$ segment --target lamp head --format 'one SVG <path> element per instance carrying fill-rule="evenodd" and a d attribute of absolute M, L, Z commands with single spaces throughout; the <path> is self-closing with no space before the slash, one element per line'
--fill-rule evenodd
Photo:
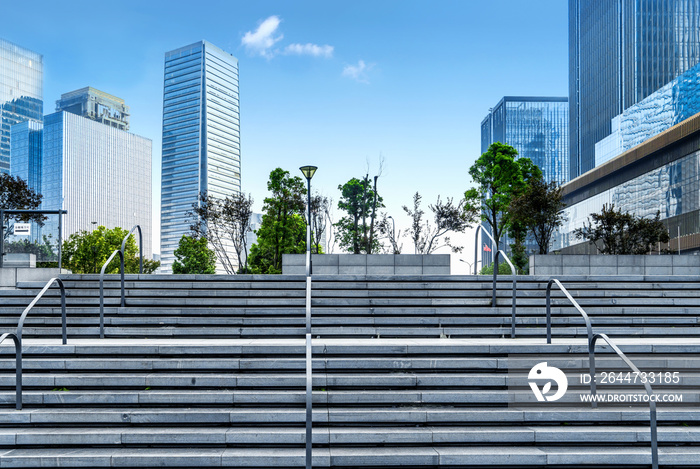
<path fill-rule="evenodd" d="M 303 166 L 299 168 L 307 180 L 310 180 L 314 175 L 317 169 L 317 167 L 316 166 L 312 166 L 308 165 L 310 166 Z"/>

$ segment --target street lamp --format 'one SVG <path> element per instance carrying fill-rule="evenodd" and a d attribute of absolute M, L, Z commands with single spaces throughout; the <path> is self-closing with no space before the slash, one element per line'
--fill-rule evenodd
<path fill-rule="evenodd" d="M 307 209 L 308 207 L 307 216 L 307 247 L 306 270 L 307 277 L 312 274 L 311 257 L 311 184 L 311 180 L 318 167 L 309 165 L 300 167 L 300 169 L 307 181 L 308 186 L 307 191 Z"/>
<path fill-rule="evenodd" d="M 396 254 L 397 248 L 396 250 L 395 231 L 395 222 L 394 218 L 390 215 L 386 218 L 388 218 L 392 220 L 392 242 L 394 250 L 394 254 Z"/>

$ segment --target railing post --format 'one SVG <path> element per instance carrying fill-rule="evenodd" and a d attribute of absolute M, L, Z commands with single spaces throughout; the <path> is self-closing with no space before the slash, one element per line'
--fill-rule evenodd
<path fill-rule="evenodd" d="M 554 281 L 553 279 L 550 279 L 547 285 L 546 292 L 546 311 L 547 333 L 547 344 L 551 344 L 551 288 Z"/>
<path fill-rule="evenodd" d="M 8 337 L 12 339 L 15 345 L 16 363 L 16 410 L 22 410 L 22 354 L 21 341 L 17 335 L 12 333 L 5 333 L 0 336 L 0 344 Z"/>
<path fill-rule="evenodd" d="M 61 256 L 62 250 L 61 252 L 62 246 L 62 214 L 60 210 L 59 209 L 58 218 L 58 240 L 59 252 L 58 265 L 59 273 L 60 273 L 62 266 L 62 258 L 61 260 L 62 254 Z"/>
<path fill-rule="evenodd" d="M 496 307 L 496 286 L 498 271 L 498 265 L 499 251 L 494 249 L 495 255 L 494 254 L 493 273 L 492 297 L 491 307 Z"/>

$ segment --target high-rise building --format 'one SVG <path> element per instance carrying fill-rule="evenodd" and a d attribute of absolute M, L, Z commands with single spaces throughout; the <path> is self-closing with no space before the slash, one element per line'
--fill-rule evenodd
<path fill-rule="evenodd" d="M 516 149 L 520 157 L 527 157 L 541 169 L 546 180 L 562 184 L 568 180 L 569 171 L 568 144 L 568 106 L 566 97 L 516 97 L 506 96 L 493 108 L 481 123 L 481 153 L 486 152 L 490 144 L 496 142 L 506 143 Z"/>
<path fill-rule="evenodd" d="M 62 94 L 61 99 L 56 101 L 56 111 L 66 111 L 125 131 L 129 131 L 129 121 L 130 111 L 123 99 L 114 96 L 91 87 L 85 87 L 85 88 Z"/>
<path fill-rule="evenodd" d="M 612 133 L 613 118 L 659 89 L 700 61 L 700 0 L 569 0 L 569 54 L 570 164 L 571 180 L 595 167 L 595 145 Z"/>
<path fill-rule="evenodd" d="M 5 40 L 0 39 L 0 171 L 9 173 L 10 167 L 11 126 L 29 120 L 41 122 L 43 113 L 42 89 L 43 85 L 43 60 L 42 55 L 26 49 Z"/>
<path fill-rule="evenodd" d="M 150 260 L 152 252 L 151 140 L 133 134 L 65 111 L 44 116 L 43 131 L 40 125 L 25 123 L 14 126 L 12 146 L 13 157 L 12 172 L 22 176 L 26 173 L 30 186 L 43 194 L 41 209 L 51 210 L 64 209 L 68 212 L 63 218 L 61 237 L 65 238 L 71 234 L 83 230 L 91 230 L 96 225 L 103 225 L 108 228 L 121 227 L 127 230 L 137 224 L 141 226 L 143 233 L 143 254 Z M 42 232 L 54 234 L 56 240 L 58 231 L 57 220 L 54 216 L 46 221 Z M 35 150 L 37 131 L 41 133 L 41 143 L 40 164 L 37 164 L 37 154 Z"/>
<path fill-rule="evenodd" d="M 182 235 L 189 232 L 190 221 L 187 214 L 198 201 L 201 192 L 221 199 L 241 191 L 238 74 L 238 62 L 235 57 L 205 40 L 165 53 L 163 122 L 161 216 L 161 257 L 163 272 L 170 272 L 176 248 Z M 231 244 L 229 256 L 235 259 L 235 251 Z"/>

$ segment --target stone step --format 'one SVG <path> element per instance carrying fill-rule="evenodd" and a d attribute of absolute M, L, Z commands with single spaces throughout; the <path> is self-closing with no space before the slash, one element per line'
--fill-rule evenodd
<path fill-rule="evenodd" d="M 23 396 L 24 406 L 55 406 L 68 405 L 112 407 L 140 405 L 145 406 L 161 405 L 178 406 L 285 405 L 305 405 L 305 391 L 249 390 L 205 390 L 187 391 L 157 388 L 138 391 L 115 390 L 107 391 L 67 390 L 55 387 L 53 391 L 24 391 Z M 414 406 L 463 405 L 508 405 L 515 398 L 518 403 L 537 404 L 536 398 L 529 389 L 512 392 L 504 390 L 378 390 L 373 391 L 359 390 L 335 391 L 322 389 L 313 392 L 313 405 L 343 406 L 372 405 Z M 664 407 L 685 406 L 700 403 L 700 396 L 691 389 L 700 386 L 700 379 L 696 378 L 692 384 L 686 382 L 678 386 L 655 387 L 656 393 L 666 392 L 684 395 L 682 403 L 664 403 Z M 565 396 L 558 401 L 558 405 L 581 405 L 580 394 L 589 394 L 589 387 L 569 387 Z M 601 393 L 630 396 L 643 393 L 641 385 L 631 386 L 624 388 L 602 388 Z M 15 391 L 0 391 L 0 405 L 15 406 Z M 646 408 L 649 404 L 641 402 L 635 405 Z M 110 383 L 106 382 L 104 387 L 109 387 Z"/>
<path fill-rule="evenodd" d="M 433 407 L 410 406 L 400 407 L 327 407 L 320 405 L 313 410 L 313 422 L 319 424 L 372 426 L 377 425 L 489 425 L 494 424 L 521 425 L 575 423 L 598 423 L 608 425 L 616 425 L 622 422 L 647 425 L 649 421 L 649 409 L 644 407 L 566 407 L 562 406 L 542 408 L 454 407 L 447 406 Z M 28 408 L 22 411 L 0 408 L 0 418 L 4 425 L 47 425 L 60 426 L 83 425 L 246 425 L 303 424 L 305 420 L 305 407 L 266 407 L 262 406 L 222 408 L 206 407 L 176 408 L 162 407 L 117 408 L 83 407 L 76 408 Z M 691 405 L 674 407 L 658 406 L 657 417 L 659 423 L 697 426 L 700 421 L 700 407 Z"/>
<path fill-rule="evenodd" d="M 445 466 L 520 466 L 543 467 L 557 465 L 580 467 L 587 465 L 612 465 L 616 467 L 648 465 L 651 461 L 649 448 L 624 446 L 593 447 L 580 445 L 559 447 L 543 446 L 527 447 L 491 446 L 485 447 L 433 446 L 398 447 L 316 448 L 313 452 L 313 467 L 377 467 L 400 466 L 409 468 Z M 39 449 L 22 449 L 0 450 L 0 464 L 4 467 L 236 467 L 304 467 L 304 448 L 97 448 L 91 449 L 43 448 Z M 675 448 L 661 448 L 659 454 L 660 464 L 667 465 L 695 467 L 700 456 L 700 449 L 696 447 L 679 447 Z"/>
<path fill-rule="evenodd" d="M 479 426 L 467 427 L 453 426 L 389 427 L 317 427 L 313 429 L 313 443 L 321 445 L 340 445 L 413 444 L 417 445 L 444 444 L 479 444 L 510 443 L 515 445 L 534 444 L 570 444 L 583 442 L 593 443 L 620 444 L 650 443 L 650 431 L 648 426 L 570 426 Z M 286 427 L 183 427 L 174 426 L 149 428 L 97 427 L 86 428 L 56 427 L 17 428 L 9 427 L 0 428 L 0 446 L 65 446 L 88 445 L 111 446 L 134 445 L 274 445 L 304 445 L 306 431 L 302 428 Z M 699 443 L 700 431 L 697 427 L 663 426 L 658 428 L 658 440 L 661 445 Z"/>

